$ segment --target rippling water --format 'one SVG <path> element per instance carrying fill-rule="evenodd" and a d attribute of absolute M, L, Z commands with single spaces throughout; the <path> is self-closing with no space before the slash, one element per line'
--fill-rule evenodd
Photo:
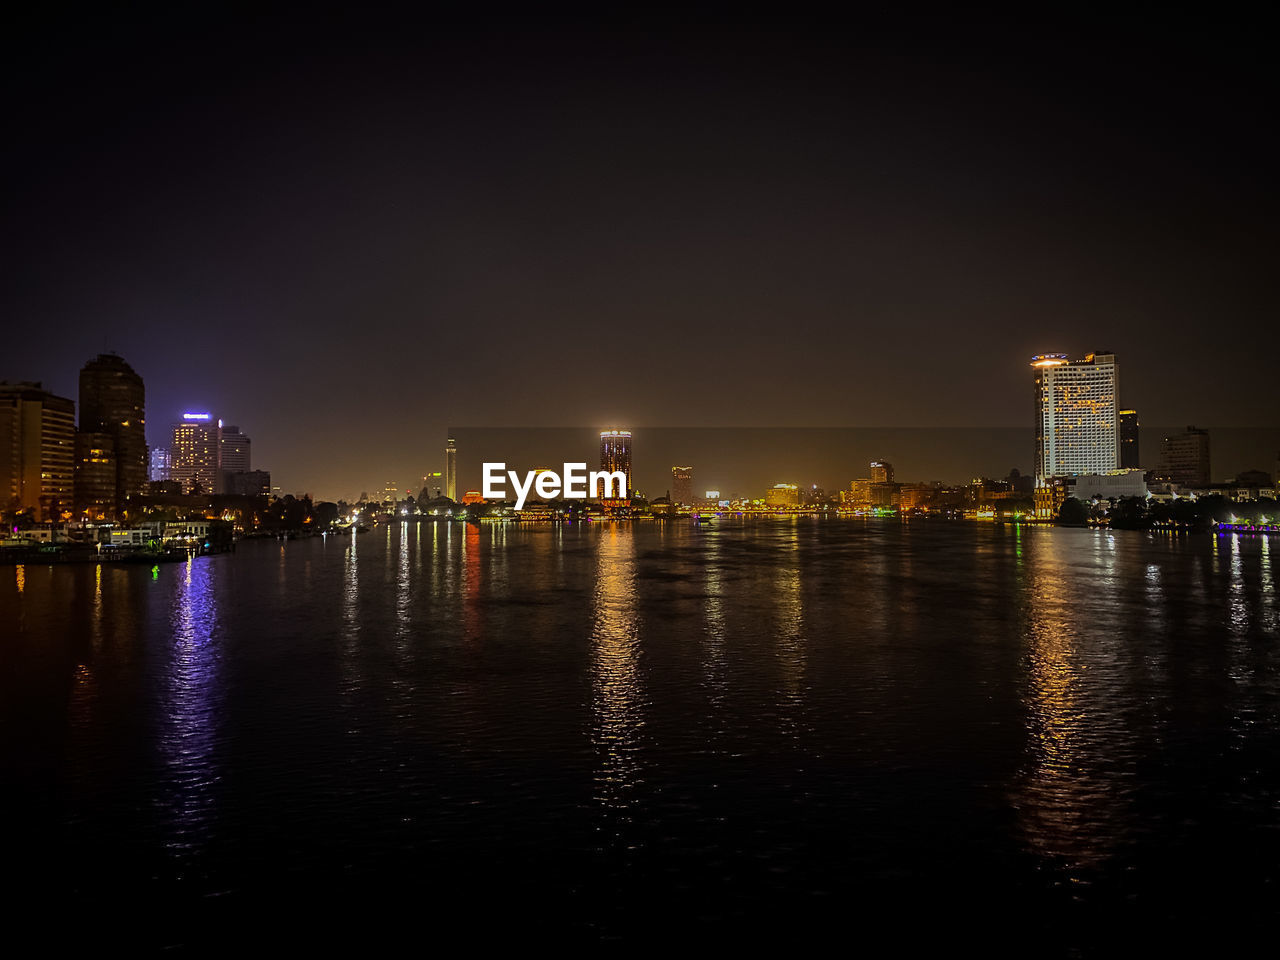
<path fill-rule="evenodd" d="M 1280 875 L 1280 612 L 1275 545 L 1260 539 L 917 522 L 800 520 L 739 525 L 394 526 L 354 537 L 240 544 L 237 553 L 152 569 L 122 565 L 0 567 L 2 735 L 11 876 L 22 877 L 27 907 L 96 922 L 87 935 L 157 946 L 234 942 L 253 929 L 282 941 L 464 938 L 472 944 L 553 934 L 562 942 L 787 941 L 798 946 L 812 933 L 886 931 L 902 946 L 929 935 L 1020 944 L 1039 953 L 1103 952 L 1117 931 L 1233 929 L 1274 912 Z"/>

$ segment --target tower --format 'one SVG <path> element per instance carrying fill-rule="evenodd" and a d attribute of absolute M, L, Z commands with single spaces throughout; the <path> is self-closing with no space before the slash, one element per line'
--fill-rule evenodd
<path fill-rule="evenodd" d="M 145 422 L 145 392 L 143 380 L 124 359 L 113 354 L 102 354 L 86 363 L 79 374 L 79 431 L 87 435 L 79 444 L 83 456 L 77 456 L 77 467 L 84 474 L 86 495 L 93 488 L 92 499 L 113 512 L 123 508 L 127 498 L 144 492 L 148 476 L 148 459 Z M 112 474 L 110 495 L 105 488 L 108 465 Z"/>
<path fill-rule="evenodd" d="M 211 494 L 220 489 L 221 471 L 221 442 L 222 422 L 206 412 L 194 413 L 183 413 L 183 421 L 172 426 L 171 479 L 180 482 L 184 493 L 192 492 L 198 484 L 201 494 Z"/>
<path fill-rule="evenodd" d="M 1158 471 L 1160 475 L 1177 484 L 1190 487 L 1205 487 L 1211 482 L 1211 461 L 1209 431 L 1189 425 L 1184 433 L 1163 438 Z"/>
<path fill-rule="evenodd" d="M 1125 469 L 1141 469 L 1141 462 L 1139 439 L 1139 429 L 1140 425 L 1137 410 L 1120 410 L 1119 417 L 1119 450 L 1120 468 Z"/>
<path fill-rule="evenodd" d="M 610 430 L 600 432 L 600 470 L 608 472 L 622 472 L 626 479 L 625 490 L 626 498 L 630 498 L 632 492 L 631 451 L 632 435 L 630 431 Z"/>
<path fill-rule="evenodd" d="M 249 472 L 251 468 L 251 439 L 241 432 L 238 426 L 223 425 L 221 430 L 220 443 L 220 470 L 228 474 Z"/>
<path fill-rule="evenodd" d="M 447 440 L 446 447 L 445 496 L 451 500 L 457 501 L 457 451 L 455 439 L 451 436 Z"/>
<path fill-rule="evenodd" d="M 42 520 L 56 522 L 73 507 L 75 436 L 75 405 L 72 400 L 56 396 L 42 389 L 40 382 L 0 383 L 0 509 L 30 510 Z"/>
<path fill-rule="evenodd" d="M 1046 354 L 1033 357 L 1036 434 L 1035 471 L 1037 478 L 1107 473 L 1119 468 L 1118 397 L 1118 367 L 1114 354 L 1098 352 L 1073 361 L 1064 354 Z"/>
<path fill-rule="evenodd" d="M 688 506 L 693 506 L 693 466 L 672 466 L 672 482 L 670 498 L 672 503 Z"/>

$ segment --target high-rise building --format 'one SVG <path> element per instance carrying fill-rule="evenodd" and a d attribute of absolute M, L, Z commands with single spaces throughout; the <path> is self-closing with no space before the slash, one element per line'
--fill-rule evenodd
<path fill-rule="evenodd" d="M 453 437 L 448 437 L 446 447 L 445 496 L 451 500 L 457 501 L 457 455 L 456 442 Z"/>
<path fill-rule="evenodd" d="M 616 430 L 609 430 L 600 432 L 600 470 L 607 472 L 621 472 L 626 476 L 625 497 L 629 499 L 632 493 L 632 457 L 631 453 L 632 435 L 630 431 Z"/>
<path fill-rule="evenodd" d="M 892 464 L 886 461 L 880 460 L 870 462 L 871 483 L 892 483 L 894 479 L 894 470 Z"/>
<path fill-rule="evenodd" d="M 670 498 L 673 504 L 690 506 L 694 503 L 693 492 L 693 466 L 672 466 L 672 482 Z"/>
<path fill-rule="evenodd" d="M 1188 426 L 1185 433 L 1163 438 L 1158 472 L 1160 476 L 1180 485 L 1196 487 L 1209 485 L 1211 479 L 1210 440 L 1208 431 Z"/>
<path fill-rule="evenodd" d="M 1120 468 L 1125 469 L 1141 469 L 1141 462 L 1139 440 L 1139 418 L 1136 410 L 1129 409 L 1119 411 L 1119 420 Z"/>
<path fill-rule="evenodd" d="M 172 449 L 168 446 L 161 446 L 150 449 L 150 480 L 154 482 L 167 481 L 171 480 L 172 456 Z"/>
<path fill-rule="evenodd" d="M 149 471 L 145 419 L 145 391 L 142 378 L 120 357 L 113 354 L 102 354 L 86 363 L 79 373 L 79 431 L 92 435 L 79 444 L 86 457 L 77 457 L 78 469 L 89 471 L 96 479 L 91 481 L 86 475 L 86 484 L 99 485 L 104 467 L 101 456 L 109 445 L 113 450 L 111 455 L 115 476 L 110 515 L 124 508 L 126 499 L 145 491 Z M 110 438 L 110 444 L 104 441 L 102 435 Z"/>
<path fill-rule="evenodd" d="M 1072 361 L 1064 353 L 1033 356 L 1036 420 L 1036 477 L 1101 474 L 1116 470 L 1119 465 L 1118 412 L 1118 367 L 1114 354 L 1100 352 Z"/>
<path fill-rule="evenodd" d="M 251 471 L 250 438 L 241 432 L 238 426 L 222 425 L 220 440 L 220 451 L 221 469 L 226 473 L 242 473 Z"/>
<path fill-rule="evenodd" d="M 185 494 L 198 489 L 201 493 L 212 494 L 221 490 L 221 438 L 222 422 L 206 412 L 200 413 L 183 413 L 183 421 L 173 424 L 171 448 L 171 479 L 180 483 Z"/>
<path fill-rule="evenodd" d="M 23 382 L 15 384 L 0 383 L 0 509 L 30 510 L 46 521 L 58 521 L 74 507 L 75 401 L 50 394 L 38 383 Z"/>
<path fill-rule="evenodd" d="M 251 442 L 249 437 L 241 432 L 238 426 L 222 424 L 219 439 L 219 457 L 220 461 L 219 484 L 216 493 L 231 493 L 233 485 L 238 489 L 243 487 L 242 481 L 233 481 L 233 477 L 251 472 Z"/>
<path fill-rule="evenodd" d="M 798 485 L 793 483 L 778 483 L 766 491 L 765 496 L 766 506 L 797 506 L 800 498 Z"/>
<path fill-rule="evenodd" d="M 95 520 L 116 519 L 121 501 L 119 497 L 117 449 L 115 439 L 110 433 L 79 430 L 75 436 L 74 477 L 74 502 L 77 515 Z"/>

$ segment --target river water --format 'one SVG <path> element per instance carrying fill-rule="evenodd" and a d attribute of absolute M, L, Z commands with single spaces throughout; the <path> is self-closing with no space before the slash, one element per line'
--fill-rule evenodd
<path fill-rule="evenodd" d="M 1238 929 L 1275 913 L 1280 872 L 1280 543 L 1237 535 L 1173 535 L 920 521 L 798 519 L 724 524 L 394 525 L 357 536 L 240 543 L 236 553 L 159 566 L 0 566 L 0 688 L 9 874 L 22 880 L 16 907 L 61 921 L 61 935 L 147 947 L 312 943 L 387 946 L 408 936 L 422 945 L 506 943 L 792 944 L 831 932 L 864 944 L 873 929 L 901 948 L 936 937 L 1050 955 L 1106 953 L 1122 938 Z"/>

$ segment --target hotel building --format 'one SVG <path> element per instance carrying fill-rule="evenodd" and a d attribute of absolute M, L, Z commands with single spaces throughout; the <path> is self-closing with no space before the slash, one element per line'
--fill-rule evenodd
<path fill-rule="evenodd" d="M 630 431 L 610 430 L 600 432 L 600 470 L 608 472 L 622 472 L 626 477 L 625 498 L 630 499 L 632 492 L 631 448 L 632 436 Z"/>
<path fill-rule="evenodd" d="M 208 413 L 184 413 L 182 422 L 174 424 L 172 430 L 170 478 L 181 484 L 183 493 L 190 493 L 198 486 L 201 493 L 212 494 L 220 490 L 221 472 L 221 444 L 222 422 Z"/>
<path fill-rule="evenodd" d="M 1035 471 L 1037 478 L 1107 473 L 1118 469 L 1120 462 L 1118 423 L 1118 367 L 1114 353 L 1095 353 L 1074 361 L 1062 353 L 1033 356 L 1036 427 Z"/>
<path fill-rule="evenodd" d="M 75 437 L 75 402 L 43 390 L 40 383 L 0 383 L 0 508 L 30 510 L 44 521 L 58 521 L 73 505 Z"/>

